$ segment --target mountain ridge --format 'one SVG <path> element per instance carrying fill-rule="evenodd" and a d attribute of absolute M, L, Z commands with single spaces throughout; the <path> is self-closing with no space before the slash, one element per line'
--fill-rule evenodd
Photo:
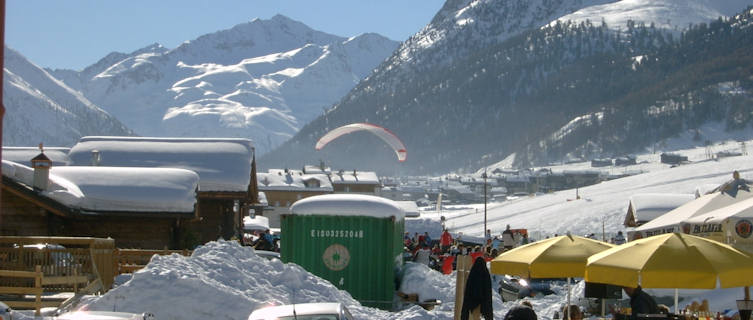
<path fill-rule="evenodd" d="M 131 127 L 137 134 L 151 136 L 201 136 L 216 135 L 250 138 L 257 142 L 257 153 L 262 154 L 291 137 L 302 125 L 321 113 L 352 88 L 397 47 L 398 43 L 376 34 L 368 33 L 350 38 L 340 37 L 311 29 L 304 24 L 281 15 L 277 15 L 268 20 L 255 19 L 228 29 L 206 34 L 168 50 L 155 44 L 127 54 L 112 53 L 81 72 L 55 69 L 54 73 L 79 90 L 90 100 Z"/>
<path fill-rule="evenodd" d="M 569 142 L 571 152 L 566 152 L 567 148 L 553 150 L 546 148 L 546 137 L 576 117 L 602 110 L 633 88 L 641 88 L 641 78 L 654 79 L 651 73 L 631 71 L 637 56 L 656 53 L 683 39 L 688 33 L 675 37 L 673 33 L 644 23 L 629 23 L 617 33 L 603 22 L 562 22 L 550 24 L 552 20 L 540 18 L 542 28 L 531 28 L 495 44 L 457 36 L 451 46 L 445 45 L 422 52 L 422 56 L 401 60 L 401 52 L 418 41 L 418 37 L 411 38 L 389 59 L 323 116 L 309 123 L 292 139 L 259 160 L 262 168 L 272 164 L 295 168 L 321 158 L 333 167 L 363 166 L 373 168 L 384 174 L 430 174 L 461 170 L 472 171 L 505 158 L 511 154 L 518 154 L 516 166 L 525 166 L 548 161 L 563 161 L 563 157 L 575 156 L 592 157 L 633 151 L 641 145 L 646 146 L 684 128 L 677 126 L 640 139 L 627 149 L 609 148 L 587 140 L 579 146 Z M 369 122 L 386 127 L 402 138 L 408 149 L 408 161 L 397 164 L 381 144 L 364 135 L 347 137 L 319 152 L 312 150 L 315 140 L 329 130 L 351 122 Z M 458 61 L 440 64 L 436 58 L 447 46 L 452 53 L 457 48 L 474 53 L 452 57 Z M 620 62 L 606 77 L 593 68 L 609 66 L 612 61 Z M 592 128 L 591 134 L 609 136 L 617 133 L 601 128 Z M 684 56 L 684 52 L 667 50 L 661 59 Z M 455 13 L 444 11 L 436 15 L 456 17 Z M 618 117 L 620 113 L 612 108 L 612 117 Z M 686 85 L 678 81 L 676 91 Z M 488 12 L 480 7 L 475 7 L 476 12 Z M 517 16 L 530 16 L 525 11 Z M 632 80 L 617 80 L 633 76 Z M 479 3 L 483 1 L 457 3 Z"/>

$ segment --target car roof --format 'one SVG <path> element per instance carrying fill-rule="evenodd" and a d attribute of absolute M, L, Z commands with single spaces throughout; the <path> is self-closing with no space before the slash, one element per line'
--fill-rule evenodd
<path fill-rule="evenodd" d="M 55 318 L 57 320 L 102 320 L 139 320 L 144 319 L 144 315 L 140 314 L 121 312 L 95 311 L 75 311 L 62 314 Z"/>
<path fill-rule="evenodd" d="M 303 303 L 300 304 L 265 307 L 253 311 L 249 317 L 249 320 L 254 319 L 264 319 L 269 317 L 292 316 L 294 308 L 296 315 L 336 314 L 339 315 L 344 307 L 341 303 Z"/>

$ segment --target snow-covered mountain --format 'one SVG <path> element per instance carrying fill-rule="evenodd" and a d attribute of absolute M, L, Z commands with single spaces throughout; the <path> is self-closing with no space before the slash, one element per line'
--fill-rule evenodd
<path fill-rule="evenodd" d="M 116 119 L 92 103 L 78 92 L 70 88 L 41 68 L 33 64 L 15 50 L 5 47 L 3 89 L 3 103 L 6 109 L 3 127 L 3 146 L 35 146 L 40 142 L 50 146 L 71 146 L 83 135 L 132 135 L 132 132 Z"/>
<path fill-rule="evenodd" d="M 654 25 L 659 28 L 676 32 L 686 29 L 689 25 L 712 21 L 720 17 L 727 17 L 735 14 L 745 7 L 753 4 L 750 0 L 726 0 L 722 1 L 714 0 L 624 0 L 615 2 L 586 7 L 573 13 L 562 16 L 557 21 L 571 21 L 577 23 L 588 21 L 599 23 L 603 21 L 612 29 L 626 29 L 626 25 L 631 21 L 636 24 Z"/>
<path fill-rule="evenodd" d="M 155 44 L 129 54 L 113 53 L 80 72 L 68 70 L 55 70 L 51 72 L 132 128 L 137 134 L 147 136 L 214 136 L 250 138 L 254 140 L 257 152 L 261 154 L 288 139 L 304 125 L 335 103 L 365 77 L 397 47 L 398 43 L 376 34 L 363 34 L 349 39 L 313 30 L 302 23 L 278 15 L 268 20 L 258 19 L 188 41 L 171 51 Z"/>
<path fill-rule="evenodd" d="M 368 167 L 385 174 L 434 173 L 481 168 L 517 152 L 519 166 L 563 160 L 568 157 L 585 158 L 618 156 L 639 151 L 680 133 L 695 129 L 709 121 L 723 122 L 730 131 L 750 125 L 745 114 L 753 87 L 748 86 L 750 51 L 749 12 L 745 11 L 751 0 L 712 1 L 708 0 L 531 0 L 449 0 L 424 29 L 403 43 L 393 55 L 325 114 L 311 122 L 290 140 L 261 159 L 260 166 L 297 167 L 320 158 L 337 168 Z M 309 146 L 331 129 L 353 122 L 368 122 L 391 129 L 407 146 L 408 160 L 398 164 L 383 143 L 366 135 L 346 137 L 318 152 Z M 698 133 L 695 141 L 701 145 L 707 138 Z"/>

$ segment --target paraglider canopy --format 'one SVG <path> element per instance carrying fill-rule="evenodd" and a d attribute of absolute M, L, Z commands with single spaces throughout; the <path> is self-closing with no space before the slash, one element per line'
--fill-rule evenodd
<path fill-rule="evenodd" d="M 339 127 L 330 131 L 320 138 L 316 144 L 315 148 L 317 151 L 321 149 L 330 142 L 344 135 L 358 131 L 367 131 L 377 136 L 390 146 L 395 152 L 400 162 L 405 161 L 407 156 L 406 148 L 405 146 L 396 135 L 387 129 L 379 126 L 367 123 L 354 123 Z"/>

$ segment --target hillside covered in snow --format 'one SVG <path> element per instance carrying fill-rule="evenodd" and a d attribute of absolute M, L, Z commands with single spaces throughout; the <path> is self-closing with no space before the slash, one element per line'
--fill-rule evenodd
<path fill-rule="evenodd" d="M 35 146 L 40 143 L 51 146 L 72 146 L 81 136 L 98 134 L 107 135 L 133 135 L 131 131 L 117 119 L 88 100 L 80 93 L 71 88 L 28 60 L 15 50 L 4 46 L 3 104 L 6 110 L 3 122 L 3 146 Z"/>
<path fill-rule="evenodd" d="M 398 43 L 376 34 L 363 34 L 349 39 L 313 30 L 304 24 L 280 15 L 267 20 L 258 19 L 188 41 L 171 50 L 156 44 L 138 50 L 129 54 L 113 53 L 81 71 L 65 70 L 48 70 L 54 75 L 96 104 L 112 114 L 142 136 L 207 137 L 240 137 L 254 140 L 257 152 L 262 154 L 286 140 L 312 119 L 321 114 L 323 109 L 336 102 L 369 73 L 397 47 Z"/>

